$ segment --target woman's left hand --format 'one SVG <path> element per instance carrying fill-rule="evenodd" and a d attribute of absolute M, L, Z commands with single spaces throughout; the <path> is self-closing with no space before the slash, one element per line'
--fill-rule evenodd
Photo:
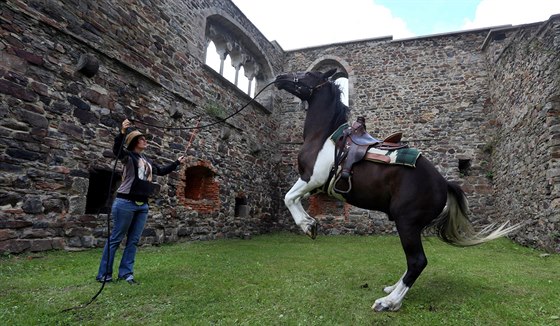
<path fill-rule="evenodd" d="M 180 164 L 182 164 L 186 161 L 186 157 L 182 156 L 181 156 L 177 159 Z"/>

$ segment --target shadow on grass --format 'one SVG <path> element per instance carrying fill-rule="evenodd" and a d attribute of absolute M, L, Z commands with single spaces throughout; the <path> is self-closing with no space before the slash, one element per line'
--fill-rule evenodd
<path fill-rule="evenodd" d="M 498 287 L 494 285 L 485 283 L 482 279 L 478 280 L 472 279 L 467 276 L 463 277 L 456 275 L 451 277 L 443 275 L 434 274 L 432 275 L 423 275 L 417 282 L 410 291 L 407 296 L 408 304 L 418 304 L 425 306 L 431 310 L 443 306 L 452 306 L 459 305 L 478 297 L 491 295 L 495 294 Z"/>

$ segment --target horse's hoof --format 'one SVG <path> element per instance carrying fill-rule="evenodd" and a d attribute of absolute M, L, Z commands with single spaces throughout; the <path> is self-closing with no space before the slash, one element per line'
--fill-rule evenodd
<path fill-rule="evenodd" d="M 393 312 L 398 311 L 401 307 L 401 303 L 385 303 L 380 299 L 377 299 L 372 307 L 373 310 L 377 312 L 384 312 L 389 311 Z"/>
<path fill-rule="evenodd" d="M 311 223 L 307 229 L 306 234 L 306 235 L 312 239 L 315 240 L 317 236 L 317 223 L 315 220 L 312 224 Z"/>
<path fill-rule="evenodd" d="M 384 305 L 383 304 L 379 302 L 375 302 L 375 303 L 372 307 L 372 309 L 376 312 L 381 312 L 390 311 L 389 307 Z"/>

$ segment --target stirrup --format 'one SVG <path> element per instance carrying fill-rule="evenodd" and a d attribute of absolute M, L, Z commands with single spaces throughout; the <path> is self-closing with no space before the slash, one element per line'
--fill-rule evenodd
<path fill-rule="evenodd" d="M 335 180 L 333 184 L 333 190 L 338 193 L 342 194 L 346 194 L 350 192 L 352 189 L 352 180 L 351 182 L 352 177 L 350 176 L 347 178 L 349 185 L 347 190 L 341 190 L 336 187 L 337 182 L 341 179 L 342 174 L 339 174 L 337 178 Z"/>

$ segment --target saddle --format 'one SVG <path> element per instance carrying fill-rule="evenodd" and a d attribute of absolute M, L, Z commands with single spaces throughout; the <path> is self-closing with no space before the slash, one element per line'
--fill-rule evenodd
<path fill-rule="evenodd" d="M 395 133 L 382 140 L 377 139 L 370 135 L 366 130 L 365 121 L 365 117 L 358 117 L 357 121 L 344 131 L 337 145 L 337 153 L 335 159 L 335 165 L 334 169 L 337 170 L 340 165 L 342 170 L 335 183 L 340 179 L 347 180 L 349 186 L 347 190 L 333 189 L 339 193 L 348 193 L 351 189 L 351 184 L 352 166 L 366 157 L 389 163 L 390 159 L 386 156 L 368 152 L 369 148 L 374 148 L 382 150 L 394 150 L 408 147 L 408 145 L 401 142 L 402 137 L 402 133 Z"/>

